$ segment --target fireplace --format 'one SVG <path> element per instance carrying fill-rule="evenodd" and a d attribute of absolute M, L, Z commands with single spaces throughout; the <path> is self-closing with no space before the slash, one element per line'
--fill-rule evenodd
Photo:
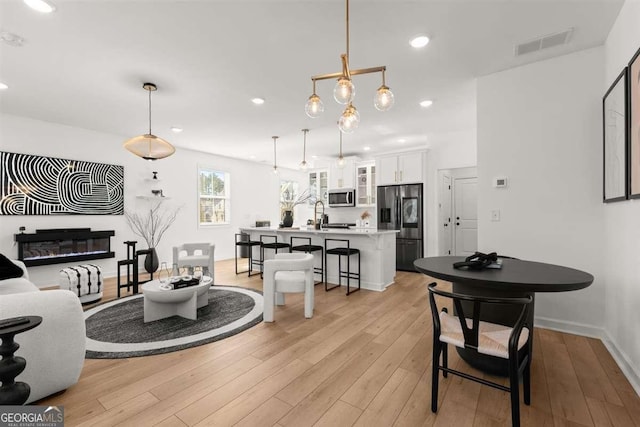
<path fill-rule="evenodd" d="M 28 234 L 23 233 L 14 235 L 15 240 L 18 244 L 18 259 L 24 262 L 26 266 L 36 266 L 109 258 L 115 258 L 115 253 L 110 251 L 110 237 L 115 236 L 115 231 L 111 230 L 103 231 L 93 231 L 89 228 L 70 228 L 66 229 L 48 229 L 36 230 L 36 233 Z"/>

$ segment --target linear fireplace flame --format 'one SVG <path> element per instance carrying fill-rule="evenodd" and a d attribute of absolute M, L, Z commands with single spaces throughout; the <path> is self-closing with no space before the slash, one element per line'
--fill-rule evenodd
<path fill-rule="evenodd" d="M 114 253 L 110 251 L 110 238 L 116 234 L 113 230 L 103 231 L 93 231 L 89 228 L 70 228 L 68 229 L 52 229 L 38 230 L 33 234 L 15 234 L 15 240 L 18 244 L 18 259 L 22 260 L 27 266 L 33 266 L 99 259 L 116 257 Z"/>

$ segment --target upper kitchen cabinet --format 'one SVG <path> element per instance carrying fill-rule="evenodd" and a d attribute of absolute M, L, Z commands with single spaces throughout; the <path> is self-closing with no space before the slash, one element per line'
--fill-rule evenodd
<path fill-rule="evenodd" d="M 355 188 L 354 167 L 355 163 L 353 159 L 344 158 L 344 166 L 338 166 L 336 161 L 331 163 L 329 171 L 329 189 L 351 189 Z"/>
<path fill-rule="evenodd" d="M 357 207 L 375 206 L 376 202 L 376 168 L 374 160 L 373 161 L 365 162 L 356 163 L 356 203 Z"/>
<path fill-rule="evenodd" d="M 321 201 L 327 206 L 328 200 L 328 171 L 325 169 L 318 169 L 316 170 L 310 171 L 308 175 L 309 179 L 309 189 L 312 195 L 315 195 L 309 201 L 310 206 L 314 204 L 316 200 Z"/>
<path fill-rule="evenodd" d="M 377 185 L 390 185 L 399 184 L 420 183 L 424 182 L 424 177 L 425 151 L 414 152 L 391 155 L 380 157 L 376 159 L 376 169 L 378 181 Z"/>

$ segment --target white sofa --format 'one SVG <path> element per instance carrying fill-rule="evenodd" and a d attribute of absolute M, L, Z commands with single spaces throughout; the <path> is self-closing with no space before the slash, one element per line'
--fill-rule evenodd
<path fill-rule="evenodd" d="M 26 267 L 22 262 L 11 260 L 22 268 L 24 274 L 19 278 L 0 280 L 0 319 L 31 315 L 41 316 L 43 320 L 39 326 L 29 331 L 16 335 L 14 340 L 21 346 L 14 355 L 26 358 L 26 368 L 15 380 L 28 383 L 32 391 L 26 403 L 30 403 L 65 389 L 78 382 L 84 361 L 85 351 L 85 326 L 82 308 L 77 296 L 68 290 L 57 290 L 41 291 L 30 281 Z"/>

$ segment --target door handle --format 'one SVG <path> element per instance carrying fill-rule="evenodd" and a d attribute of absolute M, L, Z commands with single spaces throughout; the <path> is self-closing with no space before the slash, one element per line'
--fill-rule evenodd
<path fill-rule="evenodd" d="M 403 178 L 403 171 L 400 171 L 400 182 L 402 182 Z"/>
<path fill-rule="evenodd" d="M 456 225 L 458 226 L 461 224 L 458 222 L 456 222 Z"/>
<path fill-rule="evenodd" d="M 455 218 L 458 220 L 460 220 L 460 217 L 458 216 Z"/>
<path fill-rule="evenodd" d="M 397 175 L 397 171 L 395 171 L 394 174 L 394 182 L 398 182 Z"/>
<path fill-rule="evenodd" d="M 446 223 L 445 222 L 444 227 L 448 227 L 448 224 Z"/>

